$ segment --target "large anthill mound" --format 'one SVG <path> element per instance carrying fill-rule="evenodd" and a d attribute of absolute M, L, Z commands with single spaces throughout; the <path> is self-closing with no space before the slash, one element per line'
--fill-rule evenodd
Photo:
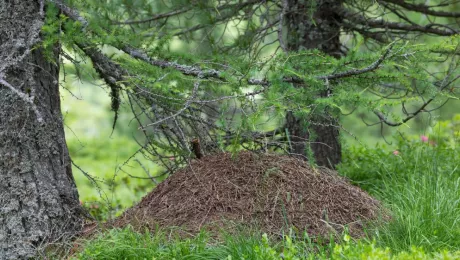
<path fill-rule="evenodd" d="M 180 226 L 192 232 L 210 224 L 234 222 L 244 224 L 255 225 L 266 232 L 279 234 L 283 230 L 293 226 L 300 231 L 307 230 L 310 235 L 324 235 L 341 231 L 347 226 L 352 235 L 357 236 L 361 234 L 363 222 L 376 219 L 381 211 L 377 201 L 357 187 L 353 186 L 333 171 L 323 168 L 312 168 L 304 161 L 286 156 L 242 152 L 233 157 L 227 153 L 210 156 L 194 161 L 187 167 L 177 172 L 160 184 L 138 204 L 124 213 L 116 222 L 116 226 L 123 226 L 129 223 L 135 226 L 143 225 L 154 227 L 158 224 L 162 226 Z"/>

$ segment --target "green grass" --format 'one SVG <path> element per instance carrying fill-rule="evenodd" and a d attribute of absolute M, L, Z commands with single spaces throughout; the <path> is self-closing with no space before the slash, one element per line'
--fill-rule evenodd
<path fill-rule="evenodd" d="M 446 171 L 439 167 L 439 163 L 459 164 L 458 161 L 447 162 L 438 160 L 436 148 L 419 147 L 414 150 L 411 158 L 405 158 L 416 162 L 416 167 L 409 172 L 386 172 L 382 180 L 383 187 L 375 193 L 387 206 L 391 210 L 393 219 L 389 224 L 382 226 L 376 236 L 379 245 L 387 246 L 395 250 L 405 250 L 414 245 L 420 246 L 432 250 L 447 249 L 460 250 L 460 179 L 456 170 Z M 429 157 L 422 153 L 429 153 Z"/>
<path fill-rule="evenodd" d="M 192 238 L 184 239 L 173 237 L 168 233 L 160 231 L 154 234 L 148 232 L 138 233 L 129 228 L 124 229 L 115 229 L 100 234 L 97 238 L 83 243 L 83 250 L 71 258 L 84 260 L 97 259 L 105 260 L 118 259 L 153 259 L 157 260 L 184 259 L 229 259 L 238 259 L 269 260 L 282 259 L 286 260 L 307 259 L 460 259 L 460 251 L 454 252 L 443 250 L 436 252 L 428 253 L 419 247 L 413 247 L 406 251 L 395 252 L 388 248 L 377 247 L 373 242 L 369 243 L 360 241 L 356 242 L 350 241 L 346 235 L 339 245 L 334 243 L 324 246 L 314 245 L 307 237 L 292 240 L 290 236 L 284 236 L 283 240 L 270 239 L 264 234 L 252 234 L 228 235 L 224 234 L 220 240 L 213 239 L 204 231 Z"/>
<path fill-rule="evenodd" d="M 379 197 L 383 198 L 391 211 L 393 218 L 390 224 L 382 226 L 376 236 L 379 245 L 384 245 L 396 250 L 400 250 L 409 248 L 413 245 L 422 246 L 427 249 L 460 249 L 460 180 L 457 178 L 449 178 L 450 173 L 440 173 L 448 176 L 430 175 L 426 173 L 422 173 L 418 176 L 413 176 L 402 181 L 399 175 L 384 181 L 385 189 L 380 192 Z"/>
<path fill-rule="evenodd" d="M 408 250 L 413 246 L 421 246 L 429 251 L 446 249 L 453 250 L 460 250 L 460 173 L 459 148 L 440 141 L 433 137 L 430 141 L 436 140 L 436 146 L 427 142 L 423 142 L 417 139 L 410 141 L 400 141 L 397 149 L 400 154 L 396 155 L 381 147 L 375 149 L 353 148 L 348 151 L 344 163 L 341 167 L 341 172 L 366 189 L 383 202 L 392 213 L 392 220 L 388 223 L 369 233 L 376 241 L 377 245 L 390 248 L 395 251 Z"/>

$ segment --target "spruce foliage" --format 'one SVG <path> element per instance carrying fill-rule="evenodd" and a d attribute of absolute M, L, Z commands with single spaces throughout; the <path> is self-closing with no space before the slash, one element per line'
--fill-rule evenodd
<path fill-rule="evenodd" d="M 331 116 L 339 119 L 359 108 L 375 114 L 375 121 L 367 124 L 400 126 L 421 113 L 429 112 L 457 97 L 459 93 L 454 86 L 459 74 L 459 35 L 415 28 L 425 35 L 436 34 L 449 37 L 442 39 L 419 41 L 406 37 L 393 37 L 394 29 L 378 34 L 376 22 L 371 19 L 372 11 L 368 11 L 367 25 L 373 27 L 360 34 L 356 30 L 347 34 L 352 40 L 344 46 L 349 50 L 340 58 L 332 57 L 318 50 L 283 51 L 283 3 L 251 1 L 146 1 L 50 1 L 42 46 L 49 49 L 58 42 L 64 47 L 64 57 L 72 60 L 78 72 L 82 62 L 91 62 L 97 74 L 108 84 L 112 101 L 112 109 L 115 113 L 114 126 L 121 103 L 131 108 L 147 142 L 141 144 L 144 152 L 165 166 L 167 170 L 173 170 L 191 156 L 190 141 L 199 137 L 205 151 L 226 150 L 236 151 L 241 149 L 290 151 L 291 139 L 284 123 L 284 115 L 289 111 L 302 120 L 302 127 L 308 128 L 319 117 Z M 344 7 L 357 9 L 374 4 L 360 1 L 345 3 Z M 313 14 L 317 5 L 311 4 L 308 9 Z M 173 162 L 162 159 L 172 156 L 178 159 Z M 390 16 L 385 22 L 397 22 Z M 316 132 L 309 135 L 313 141 Z M 344 15 L 343 19 L 353 19 Z"/>

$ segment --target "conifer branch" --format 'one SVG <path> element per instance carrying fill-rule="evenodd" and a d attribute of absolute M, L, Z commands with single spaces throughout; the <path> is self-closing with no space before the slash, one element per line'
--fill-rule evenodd
<path fill-rule="evenodd" d="M 386 125 L 395 127 L 398 126 L 402 125 L 406 123 L 413 118 L 422 112 L 424 112 L 426 107 L 434 100 L 434 98 L 430 98 L 420 106 L 417 110 L 412 113 L 409 113 L 408 116 L 399 122 L 393 122 L 389 121 L 385 115 L 382 112 L 375 110 L 374 113 L 380 120 L 377 124 L 381 123 L 385 123 Z"/>
<path fill-rule="evenodd" d="M 173 69 L 185 75 L 195 77 L 199 79 L 216 79 L 223 82 L 228 82 L 228 78 L 224 77 L 224 71 L 213 69 L 203 69 L 197 66 L 187 65 L 165 60 L 151 58 L 142 50 L 126 45 L 115 46 L 133 58 L 140 60 L 153 66 L 165 69 Z M 446 36 L 452 35 L 459 32 L 453 29 L 447 30 L 436 28 L 433 25 L 423 26 L 415 24 L 408 24 L 386 21 L 382 19 L 371 19 L 351 12 L 351 11 L 343 9 L 340 14 L 347 20 L 353 23 L 372 28 L 377 28 L 408 31 L 410 32 L 414 31 Z M 110 85 L 118 86 L 118 82 L 122 80 L 124 76 L 129 75 L 122 69 L 94 47 L 85 46 L 81 44 L 79 46 L 91 59 L 95 65 L 96 69 L 104 80 Z M 391 44 L 378 59 L 368 66 L 360 69 L 354 69 L 327 75 L 315 76 L 320 80 L 335 80 L 348 77 L 355 76 L 371 72 L 379 68 L 389 57 L 392 50 L 393 44 Z M 387 119 L 381 111 L 373 111 L 380 120 L 379 123 L 384 123 L 390 126 L 399 126 L 409 121 L 420 113 L 425 111 L 426 107 L 435 99 L 433 97 L 424 102 L 417 110 L 411 113 L 404 113 L 408 116 L 399 122 L 393 122 Z M 147 125 L 148 126 L 156 125 L 162 122 L 178 116 L 184 111 L 193 103 L 208 103 L 230 98 L 230 96 L 207 101 L 194 100 L 194 94 L 186 102 L 184 107 L 171 116 Z M 88 24 L 84 18 L 80 16 L 77 12 L 66 6 L 59 0 L 55 0 L 62 11 L 72 19 L 76 21 L 80 21 L 85 26 Z M 254 92 L 258 94 L 263 92 L 272 83 L 264 79 L 249 78 L 244 80 L 246 84 L 264 86 L 262 90 Z M 304 80 L 299 77 L 284 77 L 282 81 L 290 83 L 303 84 Z M 456 16 L 455 13 L 440 13 L 439 16 L 448 15 Z M 194 93 L 195 94 L 198 87 L 198 83 L 195 83 Z M 421 10 L 427 12 L 425 7 L 417 6 Z M 397 3 L 397 1 L 389 0 L 385 2 Z"/>
<path fill-rule="evenodd" d="M 98 74 L 106 83 L 109 87 L 111 91 L 110 95 L 111 97 L 111 110 L 115 112 L 112 128 L 112 132 L 114 131 L 115 127 L 118 117 L 118 113 L 120 106 L 120 91 L 122 88 L 119 82 L 121 82 L 125 80 L 128 73 L 122 68 L 102 53 L 94 46 L 89 46 L 87 43 L 77 42 L 76 45 L 89 57 L 93 64 L 95 69 Z"/>
<path fill-rule="evenodd" d="M 362 74 L 370 72 L 376 70 L 388 57 L 393 47 L 394 43 L 392 43 L 380 57 L 380 58 L 367 67 L 360 69 L 354 69 L 347 71 L 332 74 L 323 76 L 319 76 L 316 78 L 320 79 L 327 80 L 332 80 L 342 78 L 359 75 Z"/>
<path fill-rule="evenodd" d="M 115 46 L 134 58 L 141 60 L 153 66 L 159 67 L 164 69 L 169 68 L 175 69 L 185 75 L 192 76 L 202 79 L 216 79 L 225 82 L 229 81 L 223 76 L 223 72 L 215 69 L 202 69 L 197 66 L 186 65 L 175 62 L 172 62 L 164 60 L 150 58 L 144 51 L 125 45 L 121 45 L 119 46 Z M 374 70 L 378 68 L 388 56 L 391 51 L 391 46 L 385 52 L 379 59 L 370 65 L 362 69 L 356 69 L 328 75 L 318 76 L 315 78 L 322 80 L 333 80 L 363 74 Z M 78 13 L 64 4 L 59 0 L 54 0 L 59 3 L 58 5 L 62 11 L 72 19 L 87 24 L 86 20 L 82 17 L 78 15 Z M 268 86 L 272 84 L 264 79 L 251 78 L 246 80 L 247 85 L 253 85 Z M 285 77 L 282 81 L 289 83 L 297 83 L 301 84 L 305 82 L 303 79 L 296 77 Z"/>

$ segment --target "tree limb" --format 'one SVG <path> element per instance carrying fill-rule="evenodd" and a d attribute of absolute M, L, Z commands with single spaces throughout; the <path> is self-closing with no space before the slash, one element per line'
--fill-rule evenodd
<path fill-rule="evenodd" d="M 394 4 L 402 7 L 408 10 L 434 16 L 441 17 L 460 18 L 460 12 L 454 12 L 438 11 L 430 9 L 430 6 L 428 6 L 424 4 L 413 4 L 406 2 L 408 1 L 400 0 L 381 0 L 378 2 L 385 2 Z"/>
<path fill-rule="evenodd" d="M 376 70 L 383 62 L 388 56 L 390 53 L 392 49 L 394 43 L 392 44 L 391 44 L 380 58 L 370 65 L 369 66 L 362 69 L 354 69 L 347 71 L 332 74 L 323 76 L 319 76 L 317 77 L 318 79 L 331 80 L 353 76 L 362 74 Z"/>
<path fill-rule="evenodd" d="M 184 9 L 172 11 L 167 13 L 158 14 L 153 16 L 152 17 L 141 20 L 129 20 L 121 22 L 114 22 L 111 24 L 118 25 L 130 25 L 135 24 L 146 23 L 158 20 L 165 18 L 169 18 L 169 17 L 181 14 L 187 12 L 193 8 L 184 8 Z"/>
<path fill-rule="evenodd" d="M 223 72 L 215 69 L 201 69 L 200 67 L 181 64 L 164 60 L 154 59 L 150 58 L 144 51 L 125 45 L 115 46 L 132 57 L 143 61 L 151 65 L 162 68 L 172 68 L 182 73 L 182 74 L 196 77 L 200 79 L 217 79 L 227 83 L 227 79 L 223 76 Z M 328 75 L 318 76 L 315 78 L 322 80 L 331 80 L 353 76 L 369 72 L 377 69 L 388 56 L 391 51 L 391 47 L 386 50 L 386 51 L 379 59 L 367 67 L 360 69 L 356 69 Z M 57 6 L 64 8 L 61 10 L 73 20 L 82 21 L 86 24 L 85 19 L 78 15 L 78 13 L 61 3 Z M 247 84 L 252 85 L 269 86 L 271 83 L 263 79 L 250 78 L 246 80 Z M 303 79 L 295 77 L 286 77 L 282 80 L 289 83 L 304 83 Z M 59 0 L 54 0 L 57 2 L 62 2 Z"/>
<path fill-rule="evenodd" d="M 345 19 L 351 22 L 351 24 L 358 24 L 362 26 L 366 26 L 372 28 L 378 28 L 395 30 L 399 30 L 409 32 L 419 32 L 437 35 L 442 36 L 451 36 L 459 33 L 460 31 L 450 28 L 446 30 L 435 28 L 435 26 L 439 26 L 448 27 L 444 25 L 431 24 L 424 26 L 419 25 L 415 24 L 409 24 L 394 22 L 387 21 L 383 19 L 373 19 L 359 14 L 346 9 L 342 9 L 339 11 L 341 15 Z"/>
<path fill-rule="evenodd" d="M 430 99 L 423 103 L 415 112 L 411 113 L 405 118 L 400 122 L 397 122 L 399 123 L 389 121 L 383 113 L 379 111 L 375 110 L 374 113 L 380 120 L 379 124 L 380 122 L 384 123 L 389 126 L 399 126 L 406 123 L 407 122 L 416 116 L 420 113 L 425 111 L 425 109 L 434 99 L 435 98 L 430 98 Z"/>

